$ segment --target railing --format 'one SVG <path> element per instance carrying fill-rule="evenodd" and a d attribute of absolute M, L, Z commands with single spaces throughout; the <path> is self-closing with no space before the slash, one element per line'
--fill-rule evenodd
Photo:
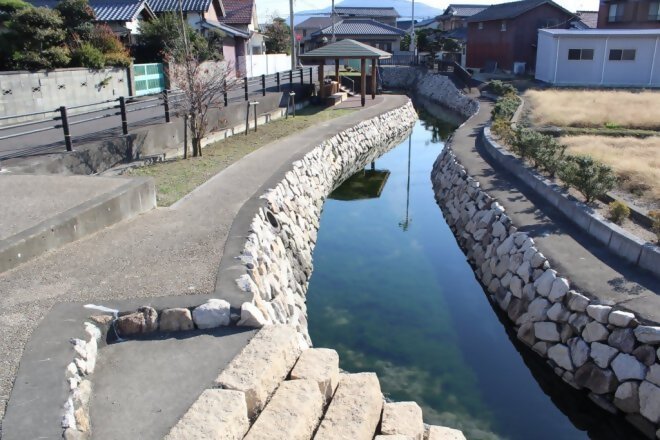
<path fill-rule="evenodd" d="M 348 77 L 340 75 L 340 85 L 342 80 L 343 82 L 344 80 L 350 82 L 351 86 L 351 93 L 355 93 L 355 81 L 351 79 Z"/>
<path fill-rule="evenodd" d="M 380 65 L 417 65 L 420 63 L 420 59 L 419 55 L 411 54 L 393 54 L 391 58 L 385 59 L 380 60 Z"/>
<path fill-rule="evenodd" d="M 469 86 L 472 78 L 472 76 L 468 71 L 455 61 L 437 60 L 435 61 L 438 65 L 439 72 L 450 73 L 454 74 L 455 77 L 461 81 L 467 86 Z"/>
<path fill-rule="evenodd" d="M 171 121 L 173 115 L 178 115 L 181 111 L 180 105 L 185 98 L 183 92 L 176 90 L 166 90 L 155 96 L 128 96 L 106 101 L 74 106 L 62 106 L 53 110 L 0 117 L 0 159 L 5 159 L 47 152 L 59 148 L 64 144 L 66 151 L 73 151 L 74 137 L 70 127 L 86 125 L 87 133 L 78 135 L 87 139 L 96 134 L 104 133 L 114 135 L 121 127 L 121 136 L 128 136 L 130 125 L 143 125 Z M 253 78 L 244 78 L 223 93 L 222 99 L 218 99 L 218 108 L 229 106 L 231 103 L 248 101 L 256 95 L 266 96 L 267 92 L 281 92 L 285 90 L 292 90 L 295 85 L 314 84 L 315 68 L 301 68 L 296 70 Z M 15 140 L 19 138 L 18 146 L 8 152 L 3 148 L 2 141 Z M 2 125 L 3 121 L 7 121 L 38 116 L 38 120 Z M 102 121 L 118 117 L 117 122 L 103 124 Z M 133 115 L 133 120 L 129 122 L 129 115 Z"/>

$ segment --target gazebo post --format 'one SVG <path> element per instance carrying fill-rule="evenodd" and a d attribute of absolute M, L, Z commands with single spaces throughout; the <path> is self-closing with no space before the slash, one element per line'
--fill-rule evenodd
<path fill-rule="evenodd" d="M 339 58 L 335 58 L 335 79 L 341 86 L 341 82 L 339 76 L 340 67 L 339 62 Z"/>
<path fill-rule="evenodd" d="M 372 76 L 371 80 L 372 96 L 372 100 L 375 100 L 376 94 L 377 85 L 376 68 L 377 64 L 377 60 L 378 59 L 374 58 L 372 59 L 372 63 L 371 76 Z"/>
<path fill-rule="evenodd" d="M 362 56 L 361 61 L 361 103 L 363 107 L 366 105 L 366 58 Z"/>
<path fill-rule="evenodd" d="M 319 88 L 319 95 L 322 101 L 324 100 L 325 96 L 324 80 L 325 76 L 324 72 L 325 60 L 321 59 L 318 70 Z"/>

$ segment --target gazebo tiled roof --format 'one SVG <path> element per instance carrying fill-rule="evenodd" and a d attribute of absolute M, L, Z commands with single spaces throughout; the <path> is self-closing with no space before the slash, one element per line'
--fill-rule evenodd
<path fill-rule="evenodd" d="M 376 58 L 381 59 L 391 58 L 391 54 L 387 52 L 357 41 L 349 39 L 345 39 L 310 51 L 300 56 L 301 59 L 308 60 L 337 59 L 335 58 L 348 59 Z"/>
<path fill-rule="evenodd" d="M 404 36 L 406 33 L 402 30 L 377 21 L 372 19 L 344 19 L 336 23 L 334 27 L 335 35 L 368 36 Z M 332 35 L 332 27 L 331 25 L 313 33 L 314 36 L 321 35 Z"/>

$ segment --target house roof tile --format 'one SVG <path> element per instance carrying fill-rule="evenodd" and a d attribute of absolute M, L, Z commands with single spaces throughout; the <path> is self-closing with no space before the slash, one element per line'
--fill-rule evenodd
<path fill-rule="evenodd" d="M 158 13 L 161 12 L 172 12 L 179 11 L 179 0 L 149 0 L 149 4 L 154 12 Z M 185 12 L 192 12 L 207 11 L 209 8 L 212 0 L 181 0 L 181 9 Z"/>
<path fill-rule="evenodd" d="M 310 17 L 305 20 L 297 25 L 296 24 L 296 29 L 321 29 L 331 25 L 332 23 L 332 17 Z"/>
<path fill-rule="evenodd" d="M 145 0 L 90 0 L 89 3 L 94 12 L 96 21 L 130 21 L 134 19 L 145 6 L 151 14 L 151 10 Z M 29 3 L 36 7 L 43 7 L 54 8 L 60 0 L 28 0 Z"/>
<path fill-rule="evenodd" d="M 470 17 L 482 11 L 489 7 L 486 5 L 458 4 L 450 4 L 445 10 L 443 15 L 449 15 L 457 17 Z"/>
<path fill-rule="evenodd" d="M 242 24 L 246 25 L 252 23 L 254 6 L 254 0 L 223 0 L 222 2 L 224 6 L 226 15 L 218 18 L 218 21 L 222 23 L 233 24 L 237 25 Z"/>
<path fill-rule="evenodd" d="M 346 39 L 309 51 L 299 57 L 305 60 L 314 60 L 336 58 L 378 58 L 382 59 L 391 57 L 390 53 L 381 50 L 363 43 L 350 39 Z"/>
<path fill-rule="evenodd" d="M 493 5 L 474 15 L 469 18 L 467 22 L 478 22 L 511 19 L 519 16 L 531 10 L 544 4 L 549 4 L 573 16 L 574 14 L 563 8 L 551 0 L 521 0 L 523 1 L 518 1 Z"/>
<path fill-rule="evenodd" d="M 355 35 L 384 36 L 404 36 L 406 33 L 402 30 L 377 21 L 372 19 L 345 19 L 335 23 L 335 35 Z M 322 35 L 332 35 L 332 26 L 329 26 L 314 33 L 313 36 Z"/>
<path fill-rule="evenodd" d="M 335 11 L 337 15 L 344 16 L 369 17 L 388 17 L 399 18 L 400 16 L 394 7 L 335 7 Z"/>

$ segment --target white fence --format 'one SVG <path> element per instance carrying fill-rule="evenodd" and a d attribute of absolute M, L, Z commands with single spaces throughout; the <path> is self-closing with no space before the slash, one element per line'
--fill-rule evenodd
<path fill-rule="evenodd" d="M 291 56 L 284 54 L 271 54 L 267 55 L 248 55 L 244 57 L 245 63 L 246 77 L 257 77 L 257 76 L 273 74 L 279 72 L 284 72 L 291 69 Z"/>

